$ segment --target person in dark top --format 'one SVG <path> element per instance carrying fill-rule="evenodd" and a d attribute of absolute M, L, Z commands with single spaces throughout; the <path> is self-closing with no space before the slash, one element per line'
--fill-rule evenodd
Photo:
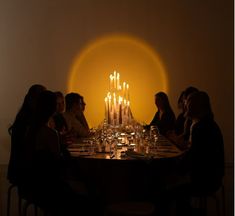
<path fill-rule="evenodd" d="M 59 91 L 55 92 L 57 104 L 56 108 L 56 112 L 53 116 L 54 123 L 55 125 L 55 129 L 61 134 L 65 134 L 68 130 L 68 128 L 65 120 L 63 116 L 63 114 L 65 110 L 65 101 L 63 93 Z"/>
<path fill-rule="evenodd" d="M 184 121 L 182 121 L 182 125 L 184 122 L 184 130 L 182 134 L 184 140 L 187 141 L 189 137 L 190 131 L 190 127 L 192 123 L 190 117 L 189 119 L 185 113 L 187 108 L 187 103 L 188 99 L 192 93 L 200 91 L 195 87 L 191 86 L 190 86 L 186 88 L 184 92 L 183 103 L 184 101 Z"/>
<path fill-rule="evenodd" d="M 213 193 L 219 189 L 222 184 L 222 182 L 224 175 L 224 148 L 223 137 L 220 128 L 214 120 L 209 98 L 206 92 L 198 91 L 190 95 L 187 100 L 186 116 L 192 120 L 192 123 L 190 128 L 189 147 L 181 161 L 182 166 L 186 172 L 184 176 L 188 178 L 188 182 L 178 186 L 175 194 L 178 205 L 178 215 L 189 215 L 190 205 L 190 198 L 196 196 L 205 196 Z"/>
<path fill-rule="evenodd" d="M 23 142 L 26 130 L 29 124 L 36 106 L 36 102 L 40 93 L 46 89 L 43 85 L 37 84 L 33 84 L 29 89 L 25 97 L 22 105 L 13 123 L 8 130 L 11 137 L 11 146 L 10 157 L 8 166 L 8 170 L 7 177 L 10 183 L 17 185 L 18 184 L 19 176 L 21 175 L 19 167 L 21 163 L 22 159 L 22 150 Z"/>
<path fill-rule="evenodd" d="M 68 93 L 65 97 L 66 106 L 66 110 L 63 114 L 64 119 L 65 118 L 67 126 L 68 126 L 68 130 L 72 135 L 73 133 L 73 138 L 76 140 L 86 137 L 89 137 L 91 134 L 88 124 L 84 115 L 85 103 L 83 98 L 80 94 L 72 92 L 73 93 Z"/>
<path fill-rule="evenodd" d="M 188 148 L 188 142 L 190 133 L 190 129 L 192 122 L 191 118 L 188 118 L 186 115 L 187 103 L 188 98 L 192 93 L 200 91 L 198 89 L 192 86 L 189 86 L 182 92 L 178 100 L 178 105 L 181 110 L 181 113 L 177 116 L 174 130 L 170 131 L 168 131 L 166 136 L 171 140 L 175 142 L 180 149 L 184 150 Z"/>
<path fill-rule="evenodd" d="M 24 162 L 22 168 L 23 171 L 19 188 L 24 193 L 30 193 L 31 196 L 36 203 L 43 208 L 49 211 L 50 215 L 66 216 L 67 215 L 71 216 L 80 215 L 99 215 L 99 212 L 95 212 L 96 208 L 93 208 L 95 204 L 90 200 L 85 188 L 80 188 L 79 190 L 75 190 L 70 183 L 69 179 L 67 179 L 65 159 L 60 147 L 58 132 L 54 129 L 49 127 L 48 123 L 50 119 L 56 111 L 56 95 L 50 91 L 45 91 L 40 94 L 35 111 L 26 133 L 24 145 Z"/>
<path fill-rule="evenodd" d="M 190 122 L 187 122 L 187 120 L 185 114 L 186 109 L 187 99 L 190 95 L 191 94 L 198 91 L 198 89 L 192 86 L 188 86 L 183 92 L 182 91 L 178 100 L 178 107 L 181 111 L 179 115 L 177 116 L 176 120 L 175 133 L 178 135 L 185 134 L 186 137 L 186 139 L 188 135 L 187 135 L 189 132 L 187 128 L 190 127 Z"/>
<path fill-rule="evenodd" d="M 170 105 L 167 94 L 163 92 L 157 92 L 159 93 L 155 94 L 155 102 L 157 109 L 157 111 L 153 119 L 148 126 L 144 127 L 149 130 L 150 126 L 157 126 L 158 129 L 161 135 L 166 135 L 167 132 L 174 129 L 175 127 L 175 115 Z"/>
<path fill-rule="evenodd" d="M 183 134 L 184 130 L 184 125 L 185 119 L 184 115 L 185 115 L 184 97 L 185 91 L 184 91 L 182 92 L 181 92 L 180 96 L 179 96 L 177 104 L 178 104 L 178 108 L 180 111 L 180 112 L 176 119 L 175 129 L 175 133 L 178 135 Z"/>
<path fill-rule="evenodd" d="M 57 92 L 54 92 L 56 97 L 56 111 L 53 115 L 49 122 L 51 123 L 51 127 L 55 129 L 58 133 L 58 138 L 59 136 L 61 150 L 64 155 L 66 158 L 68 163 L 70 163 L 70 157 L 71 157 L 70 153 L 67 148 L 70 143 L 68 128 L 66 122 L 65 117 L 64 119 L 63 114 L 65 110 L 65 101 L 63 93 L 59 91 L 55 91 Z"/>
<path fill-rule="evenodd" d="M 194 193 L 209 193 L 214 192 L 221 186 L 224 173 L 224 148 L 223 137 L 220 128 L 214 120 L 213 115 L 210 104 L 209 96 L 204 92 L 199 91 L 192 94 L 189 98 L 187 104 L 187 111 L 186 115 L 192 119 L 191 131 L 189 141 L 192 144 L 188 152 L 189 156 L 188 156 L 190 168 L 189 171 L 191 179 L 191 183 Z"/>

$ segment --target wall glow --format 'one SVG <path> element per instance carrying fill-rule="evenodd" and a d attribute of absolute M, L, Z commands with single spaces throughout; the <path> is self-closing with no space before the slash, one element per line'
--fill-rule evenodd
<path fill-rule="evenodd" d="M 86 103 L 86 116 L 90 127 L 97 126 L 104 118 L 105 107 L 104 98 L 106 95 L 109 88 L 109 75 L 115 70 L 121 74 L 121 79 L 129 83 L 130 89 L 130 93 L 131 109 L 134 117 L 137 121 L 149 123 L 155 113 L 156 109 L 154 102 L 154 94 L 159 91 L 168 92 L 168 86 L 166 72 L 160 59 L 156 52 L 145 42 L 137 38 L 125 35 L 110 35 L 98 39 L 88 44 L 75 58 L 72 64 L 70 75 L 68 82 L 68 92 L 77 92 L 82 95 L 83 95 Z"/>

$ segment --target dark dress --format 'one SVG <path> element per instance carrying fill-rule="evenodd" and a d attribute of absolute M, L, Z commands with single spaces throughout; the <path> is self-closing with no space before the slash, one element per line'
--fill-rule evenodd
<path fill-rule="evenodd" d="M 163 113 L 160 119 L 160 114 L 159 110 L 158 113 L 157 111 L 153 119 L 150 124 L 150 126 L 154 125 L 157 126 L 160 133 L 160 134 L 165 135 L 167 131 L 174 130 L 175 126 L 175 113 L 174 115 L 173 111 L 169 110 L 169 111 Z"/>
<path fill-rule="evenodd" d="M 218 190 L 222 184 L 224 173 L 224 150 L 223 137 L 221 133 L 220 129 L 214 120 L 209 118 L 206 118 L 192 125 L 191 134 L 191 140 L 192 144 L 190 149 L 185 154 L 181 161 L 181 165 L 179 171 L 185 170 L 184 171 L 190 178 L 188 183 L 183 183 L 169 190 L 167 194 L 167 199 L 172 199 L 176 201 L 176 215 L 185 216 L 191 215 L 196 209 L 192 209 L 190 202 L 190 197 L 199 197 L 206 196 L 212 194 Z M 169 203 L 169 200 L 166 202 Z"/>
<path fill-rule="evenodd" d="M 9 129 L 9 132 L 11 136 L 11 146 L 10 157 L 8 165 L 7 177 L 10 183 L 16 185 L 18 185 L 20 176 L 21 176 L 21 171 L 20 169 L 23 158 L 23 151 L 24 139 L 27 128 L 28 122 L 21 116 L 17 118 L 17 119 L 13 126 Z"/>
<path fill-rule="evenodd" d="M 55 125 L 55 129 L 59 132 L 67 131 L 68 129 L 66 122 L 66 121 L 61 113 L 56 113 L 53 117 L 53 118 Z"/>
<path fill-rule="evenodd" d="M 216 191 L 221 185 L 224 174 L 224 148 L 223 137 L 219 127 L 213 119 L 204 119 L 193 125 L 191 136 L 192 141 L 192 145 L 189 151 L 190 172 L 192 188 L 194 192 L 204 193 L 208 193 Z"/>
<path fill-rule="evenodd" d="M 82 192 L 73 190 L 68 180 L 66 169 L 67 168 L 66 159 L 61 151 L 58 135 L 56 131 L 46 126 L 43 126 L 35 130 L 29 130 L 29 132 L 26 136 L 25 155 L 24 165 L 22 168 L 22 175 L 20 183 L 19 190 L 23 196 L 30 197 L 41 207 L 48 210 L 53 215 L 63 216 L 67 215 L 71 216 L 76 215 L 85 215 L 93 209 L 89 209 L 88 205 L 93 203 L 88 196 Z"/>
<path fill-rule="evenodd" d="M 180 113 L 176 119 L 175 128 L 175 132 L 178 136 L 179 135 L 184 133 L 184 125 L 186 118 L 184 117 L 184 113 Z"/>
<path fill-rule="evenodd" d="M 187 142 L 189 139 L 190 133 L 190 129 L 192 122 L 193 121 L 189 118 L 185 118 L 184 115 L 184 113 L 183 113 L 179 114 L 179 115 L 176 120 L 175 127 L 175 133 L 180 136 L 181 135 L 183 135 L 184 140 Z"/>

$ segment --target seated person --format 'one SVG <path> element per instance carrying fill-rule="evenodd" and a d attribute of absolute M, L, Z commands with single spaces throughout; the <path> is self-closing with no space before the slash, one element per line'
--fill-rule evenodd
<path fill-rule="evenodd" d="M 182 111 L 177 117 L 175 127 L 175 129 L 171 131 L 168 131 L 166 136 L 173 141 L 177 140 L 176 144 L 177 144 L 180 149 L 184 150 L 188 148 L 188 143 L 190 131 L 191 123 L 192 125 L 192 120 L 186 116 L 185 111 L 186 113 L 187 101 L 187 100 L 191 94 L 198 91 L 198 89 L 194 87 L 191 86 L 187 88 L 182 92 L 178 101 L 178 105 Z"/>
<path fill-rule="evenodd" d="M 175 133 L 178 135 L 183 134 L 184 131 L 185 113 L 184 99 L 185 91 L 182 91 L 178 99 L 177 106 L 178 104 L 178 110 L 179 108 L 180 112 L 176 119 L 175 129 Z"/>
<path fill-rule="evenodd" d="M 21 175 L 20 170 L 20 166 L 22 159 L 22 150 L 24 142 L 24 136 L 27 130 L 28 125 L 31 120 L 33 113 L 35 109 L 37 100 L 42 91 L 47 90 L 45 89 L 47 88 L 40 84 L 33 84 L 29 89 L 26 95 L 25 94 L 24 100 L 20 109 L 16 116 L 14 121 L 12 125 L 10 127 L 8 131 L 11 136 L 11 147 L 10 158 L 8 166 L 8 170 L 7 177 L 10 183 L 18 185 L 18 179 Z"/>
<path fill-rule="evenodd" d="M 149 125 L 145 126 L 146 129 L 149 129 L 151 125 L 152 126 L 157 126 L 158 129 L 161 135 L 166 135 L 167 132 L 174 129 L 175 125 L 175 115 L 171 107 L 169 102 L 168 97 L 165 92 L 157 92 L 159 93 L 155 94 L 155 102 L 157 109 L 157 111 L 153 119 Z"/>
<path fill-rule="evenodd" d="M 56 93 L 55 91 L 57 105 L 56 107 L 56 111 L 54 115 L 53 116 L 54 123 L 54 127 L 60 134 L 64 134 L 68 131 L 66 122 L 63 116 L 63 114 L 65 110 L 65 102 L 63 93 L 59 91 L 57 91 Z"/>
<path fill-rule="evenodd" d="M 63 153 L 62 155 L 57 131 L 48 126 L 49 119 L 52 117 L 56 109 L 56 97 L 54 93 L 50 91 L 45 91 L 40 94 L 34 115 L 32 118 L 25 137 L 24 154 L 24 162 L 22 167 L 23 173 L 21 177 L 21 183 L 19 187 L 21 192 L 29 194 L 30 193 L 36 203 L 49 211 L 51 215 L 55 215 L 64 216 L 68 215 L 72 216 L 79 215 L 95 215 L 91 208 L 92 202 L 89 198 L 85 187 L 81 187 L 79 191 L 74 189 L 68 180 L 65 172 L 66 168 L 64 162 Z"/>
<path fill-rule="evenodd" d="M 71 143 L 70 136 L 66 122 L 65 117 L 64 119 L 63 115 L 65 108 L 65 104 L 63 92 L 57 91 L 55 93 L 54 91 L 56 98 L 56 111 L 52 117 L 49 122 L 49 127 L 53 128 L 54 129 L 58 132 L 58 135 L 60 140 L 61 148 L 62 152 L 67 159 L 71 158 L 70 157 L 70 154 L 67 148 L 67 146 Z"/>
<path fill-rule="evenodd" d="M 175 194 L 176 198 L 179 202 L 183 200 L 189 201 L 190 196 L 206 195 L 214 192 L 218 190 L 221 185 L 224 174 L 224 148 L 223 137 L 220 128 L 214 120 L 208 95 L 205 92 L 199 91 L 190 95 L 187 101 L 186 117 L 191 119 L 192 123 L 190 128 L 189 147 L 184 156 L 181 162 L 186 172 L 186 176 L 189 181 L 180 186 L 180 190 Z M 181 207 L 185 210 L 188 203 L 190 202 L 185 202 L 187 203 L 182 203 Z M 179 215 L 186 215 L 181 212 Z"/>
<path fill-rule="evenodd" d="M 85 117 L 84 114 L 85 104 L 82 96 L 81 96 L 77 93 L 70 93 L 65 96 L 66 108 L 66 109 L 65 113 L 63 113 L 64 118 L 65 118 L 68 129 L 71 133 L 73 133 L 74 138 L 77 139 L 90 136 L 91 135 L 90 130 Z"/>

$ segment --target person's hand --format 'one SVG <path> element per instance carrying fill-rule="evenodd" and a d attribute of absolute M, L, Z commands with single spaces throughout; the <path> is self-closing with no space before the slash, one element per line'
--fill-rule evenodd
<path fill-rule="evenodd" d="M 178 146 L 178 148 L 182 150 L 182 151 L 186 150 L 190 147 L 189 142 L 184 140 L 184 137 L 182 133 L 182 135 L 178 135 L 174 132 L 176 131 L 168 131 L 166 135 L 167 138 Z"/>

